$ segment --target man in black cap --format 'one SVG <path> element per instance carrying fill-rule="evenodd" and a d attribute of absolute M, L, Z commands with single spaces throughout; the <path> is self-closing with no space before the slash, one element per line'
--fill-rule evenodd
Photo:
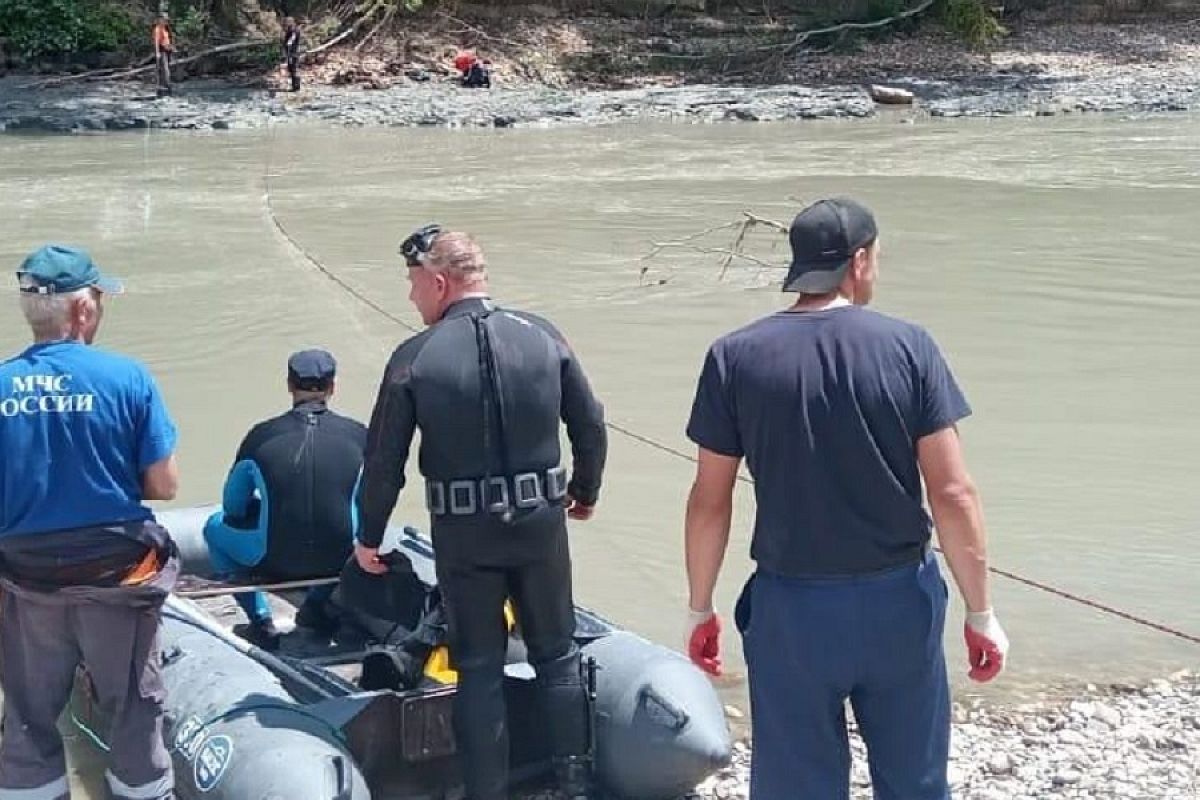
<path fill-rule="evenodd" d="M 557 329 L 539 316 L 498 306 L 489 298 L 486 261 L 478 244 L 468 235 L 429 224 L 402 243 L 414 304 L 429 327 L 398 346 L 387 365 L 372 416 L 361 494 L 362 525 L 356 546 L 357 561 L 367 572 L 382 572 L 377 553 L 404 479 L 404 469 L 415 430 L 421 429 L 420 463 L 436 556 L 437 577 L 447 615 L 449 656 L 458 675 L 453 722 L 469 800 L 507 800 L 509 753 L 503 680 L 508 637 L 504 603 L 511 598 L 544 706 L 548 741 L 552 747 L 561 788 L 573 799 L 587 794 L 587 703 L 580 673 L 566 519 L 589 520 L 599 495 L 607 444 L 602 407 L 593 394 L 579 360 Z M 570 473 L 560 462 L 560 422 L 564 422 L 574 458 Z"/>
<path fill-rule="evenodd" d="M 223 491 L 223 509 L 208 519 L 204 531 L 214 569 L 225 576 L 251 575 L 268 580 L 289 580 L 337 576 L 352 552 L 356 513 L 354 498 L 363 462 L 367 429 L 361 423 L 330 411 L 327 404 L 335 389 L 336 362 L 330 352 L 315 349 L 297 352 L 288 360 L 287 385 L 294 405 L 289 412 L 255 425 L 242 441 Z M 235 595 L 249 619 L 249 626 L 238 630 L 249 641 L 271 649 L 278 644 L 278 635 L 265 594 L 258 592 Z M 326 608 L 333 586 L 312 587 L 297 614 L 296 624 L 328 636 L 337 625 Z"/>
<path fill-rule="evenodd" d="M 849 797 L 850 761 L 844 707 L 849 699 L 868 751 L 875 796 L 881 800 L 948 800 L 949 691 L 942 642 L 948 593 L 931 548 L 931 521 L 922 504 L 922 477 L 943 551 L 967 607 L 966 638 L 971 679 L 987 682 L 1001 672 L 1009 642 L 992 612 L 987 579 L 986 541 L 980 499 L 963 461 L 956 424 L 971 411 L 931 336 L 917 325 L 866 310 L 878 274 L 879 240 L 872 212 L 851 199 L 828 199 L 804 209 L 790 227 L 792 262 L 783 289 L 799 294 L 793 306 L 716 340 L 705 357 L 687 433 L 699 447 L 699 464 L 686 511 L 686 557 L 690 596 L 687 648 L 694 662 L 713 674 L 720 672 L 719 623 L 711 599 L 729 536 L 733 488 L 743 457 L 754 480 L 757 511 L 751 549 L 756 568 L 733 609 L 747 660 L 755 735 L 750 794 L 755 800 Z"/>
<path fill-rule="evenodd" d="M 300 28 L 293 17 L 289 16 L 284 19 L 281 45 L 290 81 L 290 90 L 297 93 L 300 89 L 301 81 L 299 69 L 301 42 L 302 37 Z"/>

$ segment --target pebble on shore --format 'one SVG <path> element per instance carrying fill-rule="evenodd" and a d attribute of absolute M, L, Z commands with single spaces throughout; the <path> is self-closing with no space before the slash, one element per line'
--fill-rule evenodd
<path fill-rule="evenodd" d="M 1184 672 L 1140 686 L 1091 687 L 1071 699 L 1011 707 L 955 705 L 949 774 L 952 795 L 958 800 L 1041 800 L 1048 797 L 1069 800 L 1197 800 L 1200 796 L 1200 673 Z M 732 763 L 697 787 L 693 800 L 732 800 L 748 797 L 751 743 L 737 742 Z M 865 750 L 852 722 L 852 798 L 872 797 Z"/>

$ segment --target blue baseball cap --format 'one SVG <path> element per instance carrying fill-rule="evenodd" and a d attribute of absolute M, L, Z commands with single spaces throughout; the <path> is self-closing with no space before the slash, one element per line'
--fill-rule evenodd
<path fill-rule="evenodd" d="M 123 294 L 124 288 L 120 280 L 104 276 L 87 251 L 81 248 L 55 244 L 41 247 L 26 257 L 17 273 L 17 277 L 32 279 L 32 285 L 21 286 L 20 290 L 27 293 L 42 294 L 68 293 L 92 286 L 105 294 Z"/>
<path fill-rule="evenodd" d="M 293 386 L 299 389 L 317 391 L 322 391 L 328 388 L 330 382 L 336 375 L 336 361 L 330 352 L 320 349 L 310 349 L 294 353 L 288 360 L 288 377 Z"/>

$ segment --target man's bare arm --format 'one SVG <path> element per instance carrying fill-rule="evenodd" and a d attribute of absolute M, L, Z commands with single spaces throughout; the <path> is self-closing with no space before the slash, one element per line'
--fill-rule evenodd
<path fill-rule="evenodd" d="M 941 548 L 969 612 L 981 612 L 991 608 L 988 585 L 987 560 L 987 542 L 981 501 L 976 487 L 966 467 L 957 430 L 951 426 L 924 437 L 917 441 L 918 462 L 925 482 L 927 496 L 934 520 Z"/>
<path fill-rule="evenodd" d="M 733 491 L 741 458 L 722 455 L 700 447 L 696 476 L 688 498 L 685 527 L 685 550 L 689 589 L 689 606 L 692 611 L 709 611 L 712 607 L 713 593 L 729 540 L 733 500 Z"/>

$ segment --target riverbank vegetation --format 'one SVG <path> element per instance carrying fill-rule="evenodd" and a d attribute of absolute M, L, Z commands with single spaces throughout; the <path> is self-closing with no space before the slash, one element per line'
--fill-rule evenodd
<path fill-rule="evenodd" d="M 393 79 L 441 77 L 458 48 L 471 48 L 495 62 L 501 80 L 559 85 L 635 85 L 698 82 L 778 83 L 795 79 L 797 65 L 819 61 L 822 55 L 852 53 L 879 42 L 896 42 L 898 48 L 923 49 L 932 37 L 984 55 L 1001 45 L 1010 28 L 1067 21 L 1123 21 L 1173 18 L 1191 0 L 565 0 L 469 2 L 462 0 L 0 0 L 0 72 L 46 73 L 60 80 L 108 80 L 142 76 L 152 61 L 149 29 L 159 10 L 169 11 L 177 44 L 176 64 L 185 77 L 207 75 L 253 82 L 271 74 L 279 64 L 278 36 L 283 15 L 296 16 L 305 28 L 307 83 L 390 85 Z"/>
<path fill-rule="evenodd" d="M 684 28 L 718 24 L 733 41 L 757 30 L 770 45 L 784 49 L 810 43 L 827 46 L 851 33 L 860 37 L 893 25 L 917 25 L 921 16 L 974 44 L 984 45 L 1004 31 L 990 0 L 752 0 L 752 7 L 727 0 L 560 0 L 556 7 L 506 2 L 470 6 L 453 0 L 75 0 L 0 0 L 0 60 L 10 69 L 65 71 L 133 64 L 151 54 L 149 28 L 160 9 L 170 13 L 180 52 L 192 55 L 235 42 L 254 43 L 267 50 L 274 46 L 281 18 L 289 13 L 305 21 L 309 48 L 347 48 L 359 53 L 373 42 L 423 31 L 437 32 L 438 24 L 456 19 L 459 31 L 484 44 L 490 39 L 502 45 L 506 32 L 501 20 L 520 20 L 528 26 L 541 19 L 552 25 L 561 18 L 587 20 L 610 17 L 620 30 L 634 33 L 631 23 L 668 21 Z M 275 53 L 241 53 L 237 64 L 244 67 L 246 58 L 270 64 Z M 231 65 L 228 57 L 208 66 L 216 72 Z M 815 35 L 804 32 L 831 29 Z"/>

